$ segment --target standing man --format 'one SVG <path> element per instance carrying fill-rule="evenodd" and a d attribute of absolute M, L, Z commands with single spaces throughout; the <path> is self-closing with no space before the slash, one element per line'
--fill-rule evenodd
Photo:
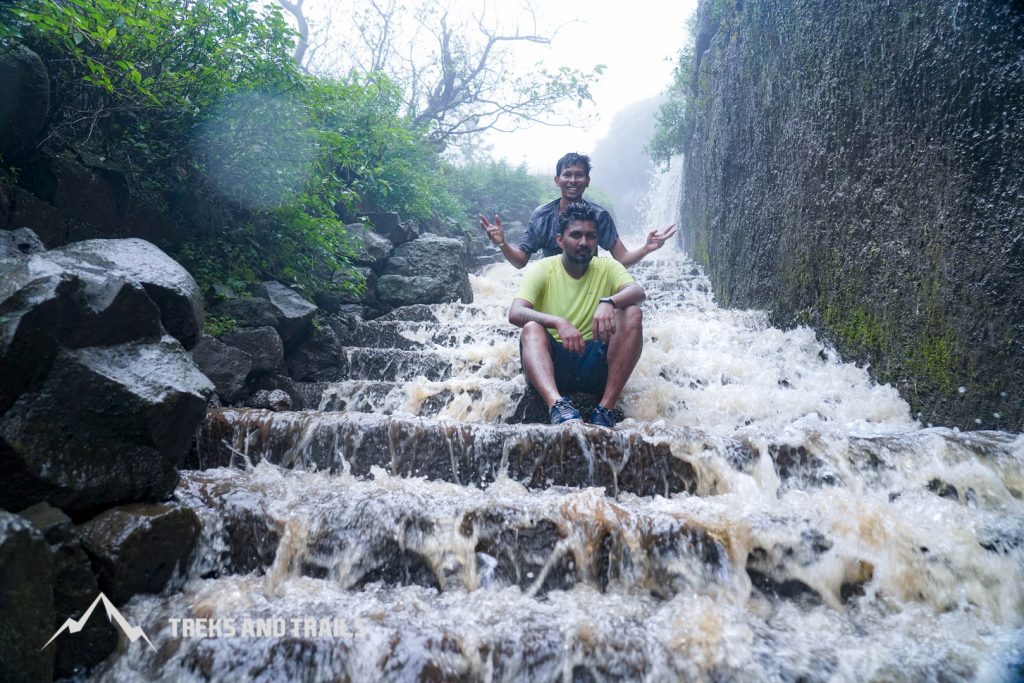
<path fill-rule="evenodd" d="M 646 297 L 645 292 L 626 271 L 624 266 L 611 259 L 595 258 L 599 237 L 598 213 L 586 202 L 570 203 L 559 216 L 556 240 L 562 254 L 544 258 L 527 268 L 509 313 L 509 322 L 521 328 L 521 358 L 527 380 L 538 392 L 548 407 L 552 424 L 583 419 L 578 411 L 564 394 L 585 390 L 602 396 L 589 419 L 593 425 L 614 427 L 612 411 L 642 352 L 642 312 L 639 305 Z"/>
<path fill-rule="evenodd" d="M 650 231 L 644 246 L 632 251 L 628 250 L 619 237 L 615 224 L 607 210 L 583 199 L 583 195 L 590 182 L 590 159 L 587 155 L 568 153 L 557 161 L 554 181 L 562 193 L 560 198 L 536 208 L 531 216 L 524 241 L 517 247 L 506 242 L 500 217 L 495 215 L 495 223 L 491 224 L 486 217 L 480 215 L 480 224 L 494 245 L 499 247 L 504 257 L 515 267 L 521 269 L 526 265 L 533 253 L 543 248 L 545 257 L 559 254 L 559 248 L 555 239 L 558 233 L 558 218 L 568 205 L 575 202 L 587 203 L 594 208 L 597 218 L 599 245 L 611 253 L 613 258 L 626 267 L 633 265 L 650 253 L 658 249 L 675 234 L 675 225 L 669 226 L 664 232 Z"/>

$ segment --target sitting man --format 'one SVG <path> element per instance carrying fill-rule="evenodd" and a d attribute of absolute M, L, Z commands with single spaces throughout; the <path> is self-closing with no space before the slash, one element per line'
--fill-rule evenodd
<path fill-rule="evenodd" d="M 598 240 L 598 222 L 595 210 L 587 203 L 571 203 L 560 216 L 557 242 L 562 251 L 561 255 L 544 258 L 527 269 L 509 312 L 509 322 L 521 328 L 521 357 L 526 378 L 547 404 L 553 424 L 583 418 L 565 394 L 586 391 L 602 396 L 589 421 L 594 425 L 614 427 L 612 409 L 642 353 L 642 312 L 639 305 L 647 296 L 619 262 L 606 258 L 595 258 Z"/>
<path fill-rule="evenodd" d="M 536 251 L 543 250 L 545 256 L 551 256 L 559 253 L 556 237 L 558 233 L 559 217 L 569 204 L 579 202 L 590 205 L 595 210 L 598 229 L 598 245 L 610 252 L 614 259 L 626 267 L 633 265 L 650 253 L 661 248 L 676 232 L 674 224 L 662 232 L 653 231 L 649 233 L 644 246 L 631 251 L 627 249 L 619 237 L 615 223 L 606 209 L 582 199 L 584 192 L 590 183 L 591 160 L 587 155 L 568 153 L 557 161 L 554 181 L 561 194 L 560 198 L 536 208 L 531 215 L 524 241 L 517 247 L 506 242 L 500 216 L 494 216 L 495 223 L 491 224 L 486 217 L 480 215 L 480 224 L 493 244 L 499 247 L 503 256 L 514 266 L 520 269 L 524 267 Z"/>

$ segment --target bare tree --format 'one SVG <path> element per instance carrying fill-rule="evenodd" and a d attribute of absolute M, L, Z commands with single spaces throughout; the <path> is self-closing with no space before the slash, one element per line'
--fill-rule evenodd
<path fill-rule="evenodd" d="M 579 125 L 588 119 L 582 113 L 584 104 L 591 101 L 590 84 L 603 67 L 598 65 L 591 74 L 563 66 L 553 69 L 523 61 L 521 48 L 527 45 L 550 45 L 559 29 L 541 33 L 535 13 L 526 7 L 515 27 L 503 26 L 497 18 L 489 14 L 486 3 L 469 18 L 458 17 L 440 3 L 422 0 L 411 10 L 397 0 L 365 0 L 342 16 L 337 5 L 334 11 L 315 23 L 303 16 L 302 0 L 276 0 L 297 19 L 300 41 L 295 55 L 309 72 L 383 72 L 402 88 L 406 115 L 414 124 L 426 126 L 437 141 L 448 143 L 492 129 L 508 131 L 536 123 L 547 125 Z M 565 109 L 575 103 L 575 112 Z"/>

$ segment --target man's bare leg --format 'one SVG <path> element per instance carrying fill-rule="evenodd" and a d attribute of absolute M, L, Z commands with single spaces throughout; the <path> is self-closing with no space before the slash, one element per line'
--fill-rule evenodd
<path fill-rule="evenodd" d="M 617 312 L 616 331 L 612 336 L 608 346 L 607 360 L 608 366 L 608 377 L 600 404 L 610 410 L 614 409 L 624 386 L 631 375 L 642 353 L 643 343 L 642 311 L 639 306 L 633 305 Z"/>
<path fill-rule="evenodd" d="M 550 410 L 554 403 L 561 397 L 554 378 L 554 371 L 548 332 L 543 326 L 536 322 L 530 321 L 523 326 L 521 335 L 522 349 L 522 361 L 525 375 L 530 384 L 535 388 Z"/>

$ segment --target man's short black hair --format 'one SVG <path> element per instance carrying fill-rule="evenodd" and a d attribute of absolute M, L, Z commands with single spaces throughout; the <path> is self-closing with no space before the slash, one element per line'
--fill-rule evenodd
<path fill-rule="evenodd" d="M 588 202 L 575 202 L 568 205 L 565 210 L 558 216 L 558 234 L 562 235 L 570 223 L 574 221 L 590 221 L 597 225 L 597 215 L 595 210 Z"/>
<path fill-rule="evenodd" d="M 556 176 L 559 176 L 564 169 L 574 166 L 579 165 L 583 166 L 586 174 L 589 178 L 591 167 L 591 162 L 589 156 L 573 152 L 569 152 L 559 159 L 556 165 Z"/>

